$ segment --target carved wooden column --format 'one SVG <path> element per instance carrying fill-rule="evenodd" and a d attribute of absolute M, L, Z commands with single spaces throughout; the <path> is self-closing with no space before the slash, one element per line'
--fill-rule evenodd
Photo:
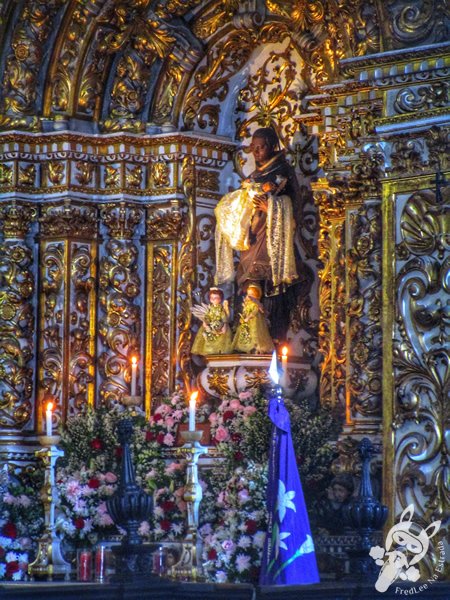
<path fill-rule="evenodd" d="M 33 299 L 36 289 L 33 267 L 34 259 L 32 245 L 27 237 L 31 223 L 37 212 L 33 206 L 11 202 L 0 206 L 0 229 L 4 239 L 0 246 L 0 428 L 10 433 L 18 433 L 22 431 L 32 431 L 34 424 L 34 408 L 33 403 L 34 389 L 33 364 L 35 357 L 35 309 L 33 305 Z"/>
<path fill-rule="evenodd" d="M 99 265 L 99 308 L 97 353 L 99 370 L 98 377 L 98 395 L 97 402 L 112 406 L 121 404 L 123 395 L 130 395 L 131 367 L 131 356 L 137 353 L 140 372 L 138 387 L 142 387 L 143 353 L 141 332 L 142 328 L 142 310 L 140 302 L 142 291 L 142 277 L 143 255 L 138 236 L 138 224 L 143 223 L 144 211 L 141 207 L 123 202 L 106 204 L 101 210 L 101 228 L 105 235 L 100 248 Z"/>
<path fill-rule="evenodd" d="M 78 206 L 67 200 L 64 204 L 43 206 L 40 221 L 39 246 L 41 291 L 39 301 L 40 329 L 39 336 L 39 415 L 38 430 L 43 431 L 42 415 L 44 410 L 43 403 L 50 399 L 55 402 L 53 422 L 55 426 L 87 404 L 93 404 L 95 391 L 94 384 L 96 310 L 95 285 L 96 275 L 97 229 L 96 209 L 90 206 Z"/>

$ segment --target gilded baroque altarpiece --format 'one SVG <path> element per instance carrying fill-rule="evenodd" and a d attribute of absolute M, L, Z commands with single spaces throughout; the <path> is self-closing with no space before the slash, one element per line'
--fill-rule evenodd
<path fill-rule="evenodd" d="M 1 2 L 0 179 L 0 425 L 5 443 L 3 455 L 19 461 L 30 452 L 37 433 L 42 430 L 42 408 L 48 397 L 56 399 L 56 422 L 63 421 L 87 404 L 117 404 L 129 390 L 131 353 L 142 356 L 140 383 L 147 415 L 158 397 L 193 382 L 191 303 L 205 299 L 214 275 L 214 205 L 251 167 L 248 142 L 256 127 L 274 125 L 288 155 L 310 191 L 301 216 L 304 224 L 298 240 L 309 285 L 292 316 L 290 334 L 301 367 L 289 374 L 294 389 L 335 407 L 342 417 L 345 429 L 339 440 L 335 472 L 356 472 L 358 467 L 354 446 L 367 435 L 380 447 L 373 467 L 383 466 L 383 497 L 393 520 L 412 499 L 424 523 L 441 517 L 450 499 L 448 484 L 449 306 L 446 297 L 449 291 L 448 134 L 448 11 L 443 0 L 355 0 L 225 0 L 24 0 Z M 208 384 L 218 395 L 227 389 L 231 369 L 225 364 L 208 373 Z M 259 384 L 266 375 L 250 367 L 246 375 L 249 386 Z"/>

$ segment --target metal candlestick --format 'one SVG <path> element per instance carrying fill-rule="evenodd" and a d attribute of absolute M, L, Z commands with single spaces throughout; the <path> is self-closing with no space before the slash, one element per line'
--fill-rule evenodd
<path fill-rule="evenodd" d="M 65 453 L 56 447 L 61 437 L 55 436 L 40 436 L 39 439 L 42 449 L 36 451 L 35 455 L 43 461 L 45 468 L 44 482 L 40 495 L 44 506 L 45 516 L 44 523 L 45 527 L 44 532 L 38 541 L 38 547 L 36 559 L 28 565 L 28 573 L 32 579 L 36 577 L 45 577 L 50 581 L 55 576 L 64 576 L 64 580 L 69 580 L 71 567 L 64 559 L 61 552 L 60 541 L 55 532 L 55 506 L 57 498 L 57 490 L 55 484 L 55 467 L 57 459 Z"/>
<path fill-rule="evenodd" d="M 195 430 L 196 431 L 182 431 L 181 435 L 186 442 L 182 447 L 174 449 L 175 456 L 184 458 L 187 462 L 186 484 L 183 498 L 187 506 L 187 533 L 183 541 L 183 550 L 179 562 L 172 567 L 170 571 L 170 575 L 178 579 L 198 580 L 201 576 L 202 570 L 198 558 L 201 554 L 200 541 L 198 537 L 199 511 L 199 506 L 202 499 L 202 489 L 198 479 L 198 460 L 200 456 L 209 451 L 199 443 L 204 432 Z"/>

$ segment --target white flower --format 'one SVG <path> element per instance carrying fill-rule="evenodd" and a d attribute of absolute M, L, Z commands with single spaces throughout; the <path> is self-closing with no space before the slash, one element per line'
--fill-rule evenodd
<path fill-rule="evenodd" d="M 171 529 L 173 532 L 173 533 L 177 534 L 177 535 L 182 533 L 183 529 L 183 525 L 180 523 L 172 523 L 171 525 Z"/>
<path fill-rule="evenodd" d="M 0 563 L 0 579 L 5 577 L 6 571 L 6 564 L 4 563 Z"/>
<path fill-rule="evenodd" d="M 250 556 L 242 554 L 238 554 L 236 558 L 236 568 L 239 573 L 241 573 L 249 568 L 250 564 Z"/>
<path fill-rule="evenodd" d="M 221 583 L 227 582 L 225 581 L 227 580 L 226 573 L 223 571 L 216 571 L 215 576 L 215 578 L 216 582 Z"/>
<path fill-rule="evenodd" d="M 251 539 L 249 536 L 245 535 L 244 535 L 240 537 L 238 541 L 238 546 L 245 549 L 251 546 Z"/>
<path fill-rule="evenodd" d="M 277 507 L 279 514 L 280 523 L 283 521 L 286 514 L 286 509 L 289 508 L 293 509 L 296 513 L 296 506 L 292 501 L 295 496 L 295 491 L 286 491 L 285 485 L 283 481 L 279 480 Z"/>
<path fill-rule="evenodd" d="M 266 533 L 262 531 L 258 531 L 254 534 L 253 539 L 253 543 L 256 547 L 261 548 L 264 546 L 265 539 L 266 535 Z"/>
<path fill-rule="evenodd" d="M 19 570 L 12 574 L 12 580 L 15 581 L 19 581 L 22 579 L 23 573 L 21 570 Z"/>
<path fill-rule="evenodd" d="M 7 563 L 17 561 L 18 559 L 18 557 L 16 553 L 12 552 L 8 552 L 5 557 L 5 560 Z"/>
<path fill-rule="evenodd" d="M 155 506 L 154 511 L 154 517 L 156 518 L 163 517 L 164 515 L 164 510 L 159 506 Z"/>
<path fill-rule="evenodd" d="M 370 548 L 369 556 L 375 560 L 383 558 L 385 553 L 385 549 L 379 546 L 374 546 Z"/>

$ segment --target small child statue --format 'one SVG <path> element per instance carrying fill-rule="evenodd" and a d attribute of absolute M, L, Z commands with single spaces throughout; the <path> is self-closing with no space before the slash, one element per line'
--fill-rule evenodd
<path fill-rule="evenodd" d="M 272 339 L 270 335 L 263 306 L 260 301 L 262 294 L 262 288 L 257 284 L 250 283 L 247 288 L 246 295 L 244 299 L 238 326 L 233 341 L 233 350 L 240 353 L 267 354 L 273 352 L 274 346 Z"/>
<path fill-rule="evenodd" d="M 224 298 L 223 291 L 218 288 L 210 288 L 209 295 L 210 305 L 203 303 L 199 305 L 194 305 L 191 309 L 192 313 L 203 322 L 196 335 L 192 348 L 192 353 L 204 356 L 215 354 L 227 354 L 231 352 L 232 342 L 232 336 L 229 324 L 229 314 L 228 303 Z"/>

